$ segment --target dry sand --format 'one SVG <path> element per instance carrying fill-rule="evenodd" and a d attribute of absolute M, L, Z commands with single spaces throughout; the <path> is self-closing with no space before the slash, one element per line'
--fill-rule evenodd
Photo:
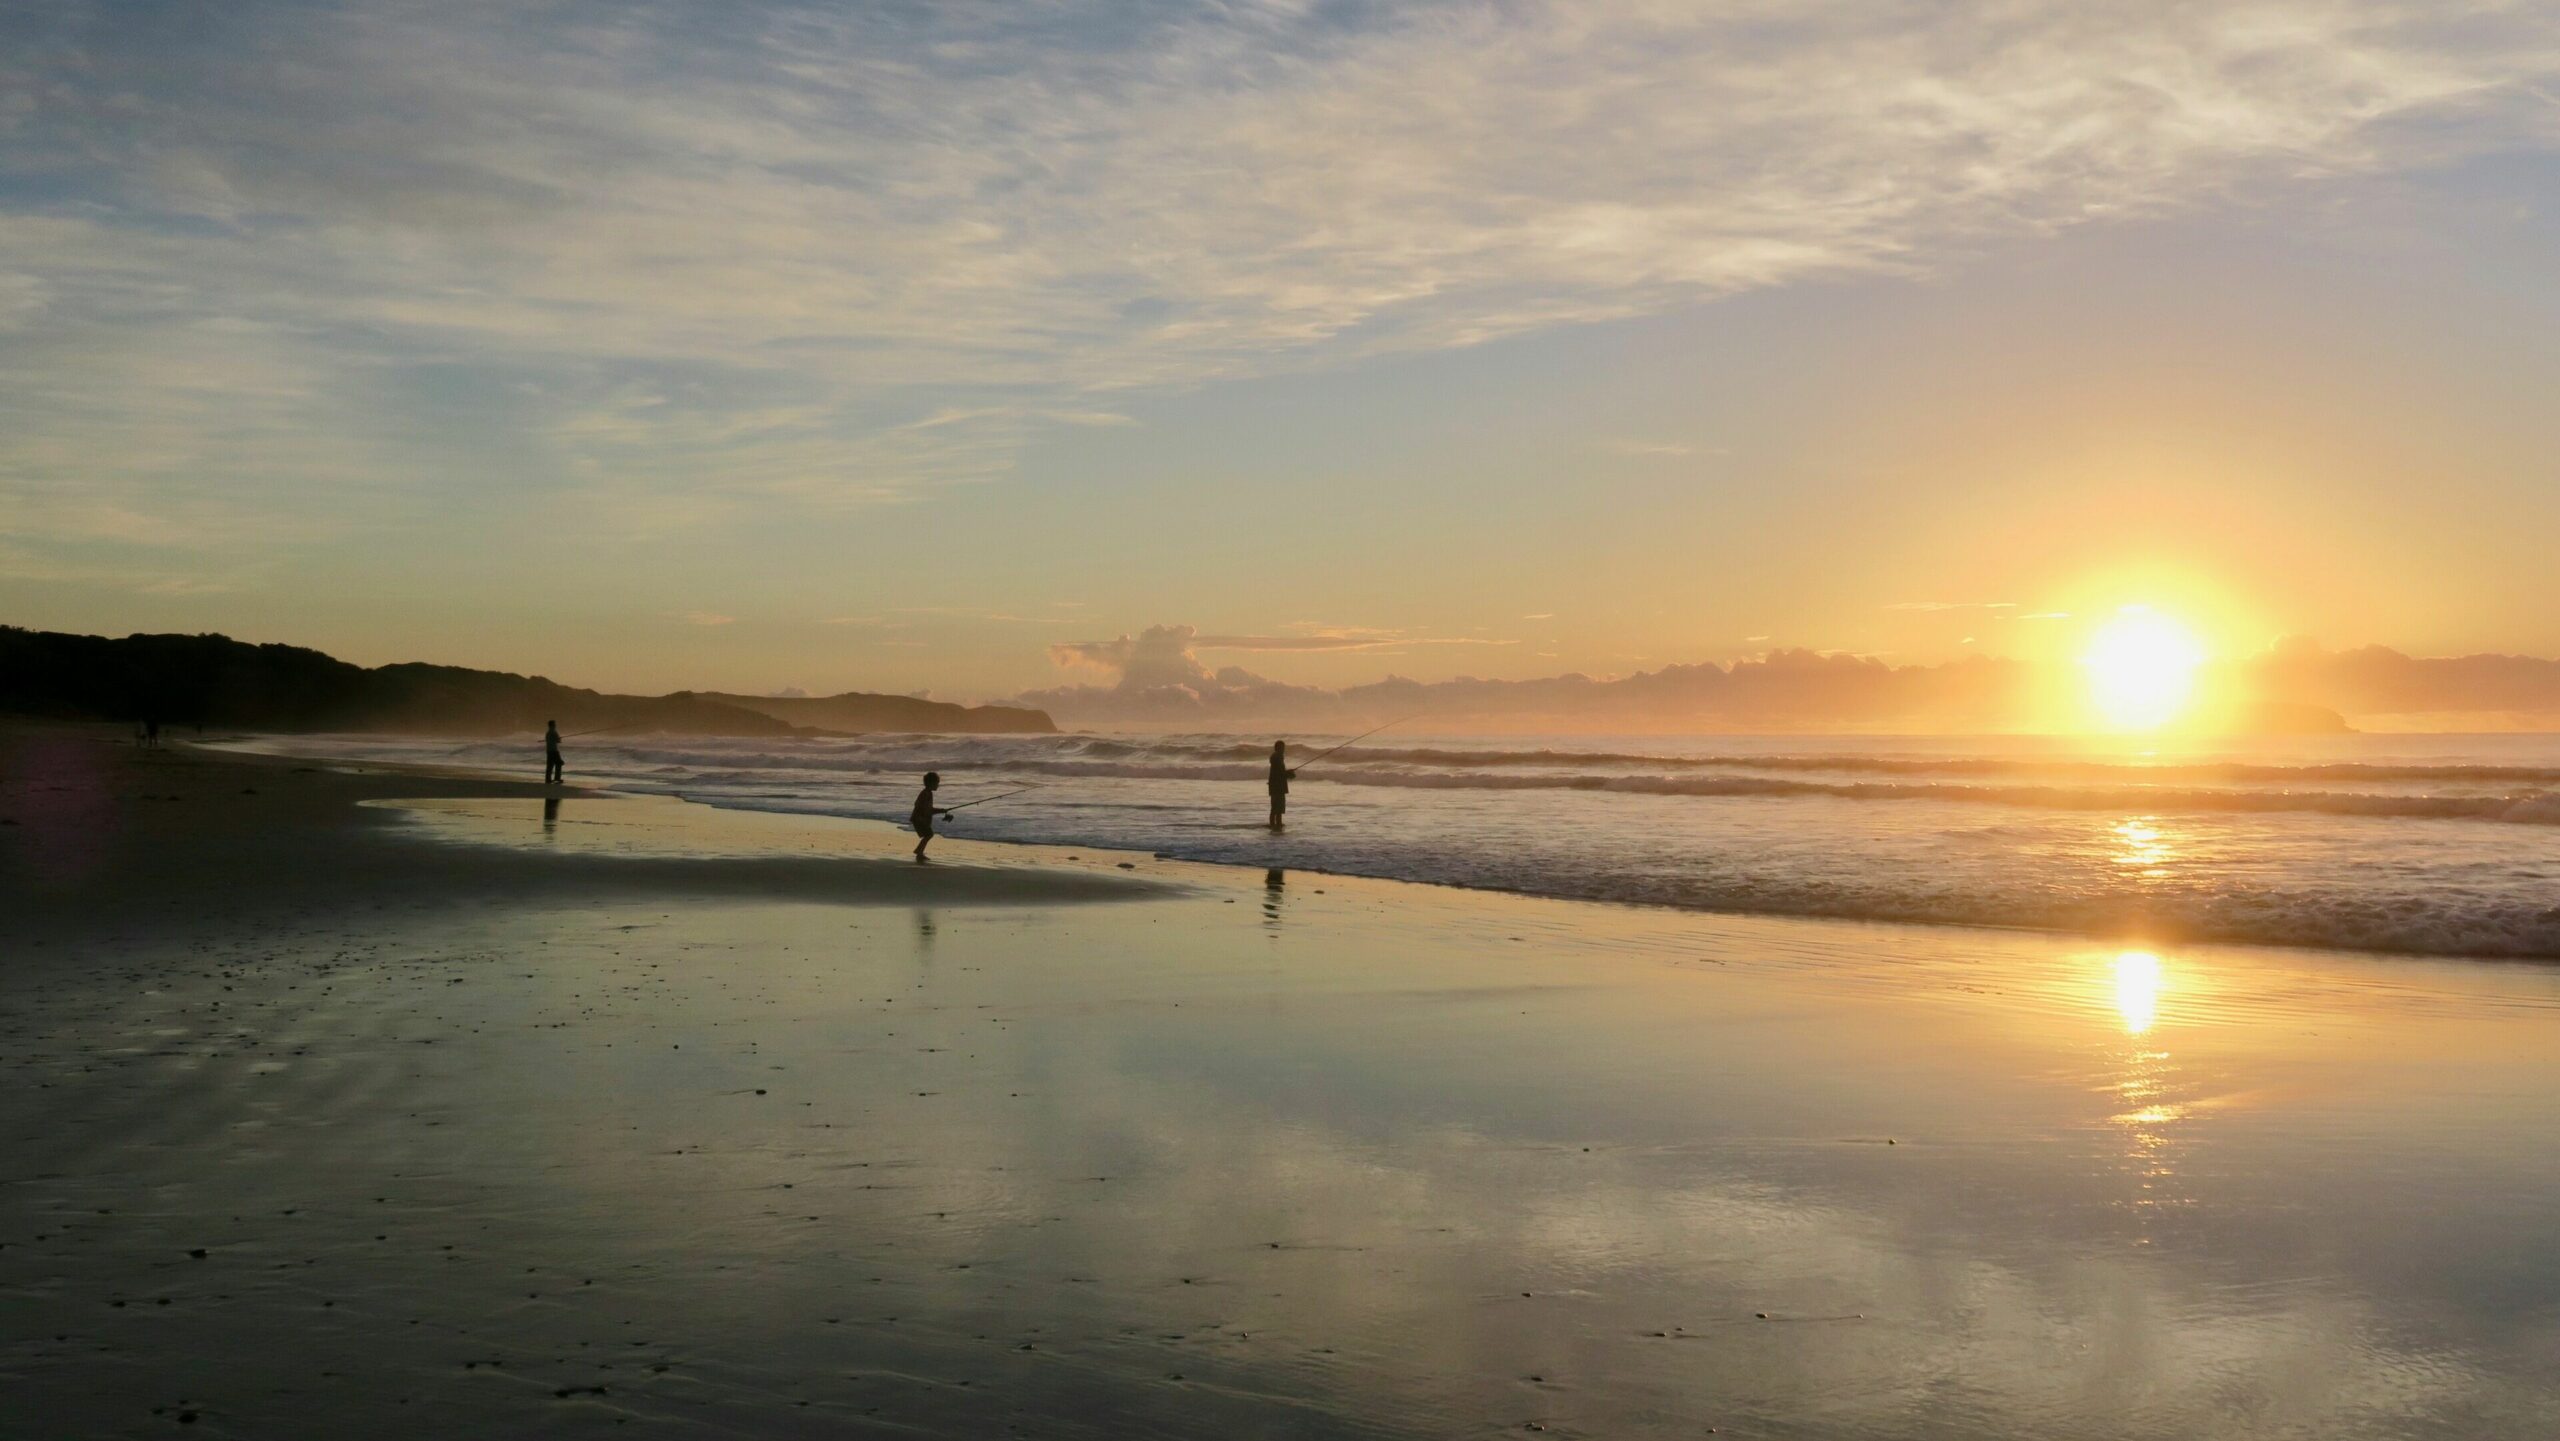
<path fill-rule="evenodd" d="M 2560 1433 L 2560 1151 L 2548 1139 L 2560 1074 L 2560 983 L 2549 970 L 2243 950 L 2134 951 L 2049 938 L 1692 916 L 944 840 L 921 869 L 892 829 L 570 793 L 549 817 L 538 787 L 136 751 L 58 727 L 0 736 L 0 1436 L 1087 1436 L 2524 1437 Z"/>

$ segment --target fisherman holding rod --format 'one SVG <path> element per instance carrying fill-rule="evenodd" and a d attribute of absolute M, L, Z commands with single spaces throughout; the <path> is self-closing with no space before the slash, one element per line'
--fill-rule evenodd
<path fill-rule="evenodd" d="M 1276 740 L 1272 746 L 1267 784 L 1270 805 L 1268 821 L 1269 830 L 1277 831 L 1283 829 L 1289 787 L 1297 772 L 1286 764 L 1286 740 Z"/>
<path fill-rule="evenodd" d="M 914 858 L 919 864 L 927 861 L 926 850 L 935 833 L 933 823 L 936 817 L 949 818 L 954 812 L 936 806 L 935 796 L 940 784 L 939 773 L 929 772 L 923 778 L 923 785 L 911 809 L 910 825 L 919 838 L 913 852 Z"/>
<path fill-rule="evenodd" d="M 1286 741 L 1275 741 L 1271 752 L 1266 783 L 1270 801 L 1268 825 L 1272 831 L 1283 830 L 1289 785 L 1304 767 L 1323 760 L 1356 743 L 1413 717 L 1408 716 L 1384 723 L 1318 754 L 1314 759 L 1292 769 L 1286 762 Z"/>
<path fill-rule="evenodd" d="M 543 739 L 545 758 L 544 785 L 563 784 L 565 775 L 561 744 L 564 739 L 555 720 L 546 721 L 546 729 Z M 631 728 L 627 723 L 592 728 L 573 733 L 565 739 Z M 469 745 L 460 749 L 467 750 Z"/>
<path fill-rule="evenodd" d="M 957 810 L 987 803 L 1041 788 L 1037 785 L 1021 787 L 947 808 L 940 807 L 935 799 L 940 783 L 939 773 L 929 772 L 923 777 L 923 787 L 915 801 L 910 818 L 911 827 L 919 837 L 913 855 L 919 863 L 926 862 L 926 849 L 935 833 L 933 821 L 937 818 L 950 819 Z"/>

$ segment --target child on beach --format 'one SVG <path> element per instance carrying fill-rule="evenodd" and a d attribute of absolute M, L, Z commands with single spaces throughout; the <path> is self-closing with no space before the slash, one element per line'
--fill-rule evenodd
<path fill-rule="evenodd" d="M 952 815 L 950 811 L 937 808 L 934 802 L 939 783 L 938 773 L 927 773 L 923 779 L 923 788 L 917 797 L 911 812 L 911 825 L 919 837 L 913 856 L 919 862 L 926 861 L 926 849 L 934 835 L 933 822 L 937 815 L 946 818 Z"/>

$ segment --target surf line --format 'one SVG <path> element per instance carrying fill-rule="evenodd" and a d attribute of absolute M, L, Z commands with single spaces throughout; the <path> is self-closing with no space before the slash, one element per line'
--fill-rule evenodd
<path fill-rule="evenodd" d="M 642 723 L 634 722 L 593 728 L 565 734 L 560 738 L 564 741 L 597 734 L 631 729 Z M 485 745 L 493 744 L 505 738 L 523 732 L 508 732 L 501 735 L 471 741 L 444 753 L 446 757 L 459 755 L 466 751 Z"/>

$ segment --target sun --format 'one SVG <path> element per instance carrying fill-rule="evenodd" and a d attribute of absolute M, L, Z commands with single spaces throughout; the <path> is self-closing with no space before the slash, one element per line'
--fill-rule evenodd
<path fill-rule="evenodd" d="M 2191 631 L 2174 618 L 2144 606 L 2126 606 L 2097 630 L 2081 659 L 2088 676 L 2092 705 L 2110 728 L 2128 731 L 2156 730 L 2178 717 L 2192 699 L 2196 673 L 2206 655 Z"/>

